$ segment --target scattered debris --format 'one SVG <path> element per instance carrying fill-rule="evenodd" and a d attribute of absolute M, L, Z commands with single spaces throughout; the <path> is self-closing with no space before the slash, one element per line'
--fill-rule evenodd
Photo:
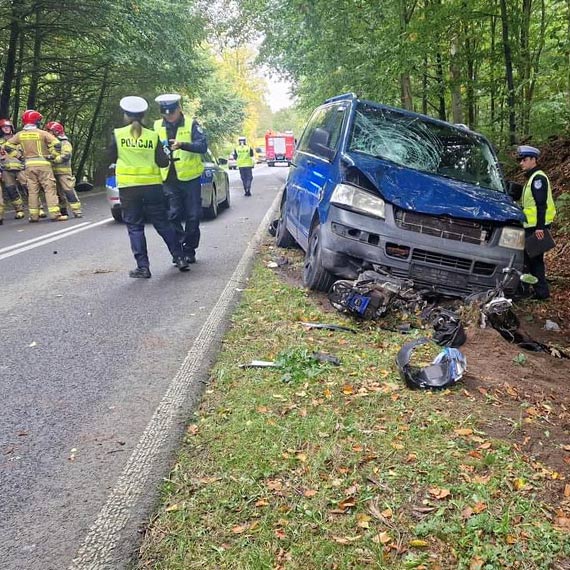
<path fill-rule="evenodd" d="M 455 312 L 439 306 L 435 306 L 425 310 L 422 313 L 422 319 L 431 325 L 434 330 L 433 340 L 442 346 L 457 347 L 462 346 L 466 341 L 466 334 L 459 317 Z"/>
<path fill-rule="evenodd" d="M 458 349 L 447 347 L 436 356 L 432 363 L 422 367 L 411 363 L 414 350 L 423 345 L 434 342 L 430 339 L 425 337 L 405 343 L 396 356 L 396 363 L 403 379 L 410 388 L 433 389 L 442 389 L 457 383 L 462 377 L 467 367 L 466 358 Z"/>
<path fill-rule="evenodd" d="M 243 368 L 267 368 L 269 367 L 278 368 L 278 366 L 275 362 L 271 361 L 254 360 L 247 364 L 242 364 L 238 367 Z"/>
<path fill-rule="evenodd" d="M 544 329 L 548 331 L 551 331 L 560 332 L 561 329 L 559 325 L 555 322 L 551 320 L 547 319 L 545 322 Z"/>
<path fill-rule="evenodd" d="M 310 356 L 319 362 L 323 362 L 332 364 L 335 366 L 340 366 L 340 361 L 338 357 L 322 352 L 315 352 Z"/>
<path fill-rule="evenodd" d="M 314 329 L 322 329 L 334 331 L 343 331 L 352 333 L 357 334 L 356 330 L 351 328 L 339 325 L 332 324 L 320 323 L 301 322 L 299 323 L 309 330 Z"/>
<path fill-rule="evenodd" d="M 268 227 L 268 233 L 273 237 L 277 236 L 276 235 L 278 223 L 278 219 L 276 219 L 271 222 L 270 223 Z"/>

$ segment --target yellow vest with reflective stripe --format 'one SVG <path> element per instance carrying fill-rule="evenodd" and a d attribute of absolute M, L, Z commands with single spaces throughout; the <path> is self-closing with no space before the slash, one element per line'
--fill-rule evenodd
<path fill-rule="evenodd" d="M 200 154 L 187 151 L 181 149 L 177 149 L 172 153 L 173 159 L 179 159 L 174 161 L 174 167 L 178 180 L 182 181 L 186 181 L 194 179 L 200 176 L 204 170 L 204 166 Z M 177 127 L 176 141 L 191 143 L 191 124 L 189 127 L 185 119 L 185 124 Z M 160 119 L 154 122 L 154 129 L 158 134 L 161 141 L 167 140 L 167 132 L 162 119 Z M 162 179 L 166 180 L 169 171 L 169 167 L 161 168 Z"/>
<path fill-rule="evenodd" d="M 545 224 L 548 225 L 552 223 L 556 214 L 556 210 L 553 198 L 551 185 L 549 179 L 543 171 L 539 170 L 533 173 L 524 186 L 522 196 L 521 203 L 526 219 L 525 223 L 523 224 L 525 228 L 532 227 L 536 227 L 537 223 L 537 209 L 535 200 L 532 191 L 532 183 L 537 174 L 543 175 L 546 178 L 548 186 L 547 191 L 547 207 L 545 215 Z"/>
<path fill-rule="evenodd" d="M 52 167 L 54 174 L 72 174 L 71 160 L 73 148 L 70 142 L 67 138 L 59 139 L 61 143 L 61 149 L 60 154 L 63 159 L 61 163 L 52 163 Z"/>
<path fill-rule="evenodd" d="M 160 144 L 157 133 L 149 129 L 143 127 L 139 138 L 135 139 L 131 133 L 131 125 L 114 130 L 118 156 L 115 170 L 117 184 L 119 188 L 147 185 L 162 184 L 160 170 L 155 161 L 155 154 L 158 143 Z"/>
<path fill-rule="evenodd" d="M 237 154 L 237 168 L 244 167 L 253 167 L 254 165 L 253 157 L 251 155 L 251 148 L 248 146 L 238 146 L 236 150 Z"/>

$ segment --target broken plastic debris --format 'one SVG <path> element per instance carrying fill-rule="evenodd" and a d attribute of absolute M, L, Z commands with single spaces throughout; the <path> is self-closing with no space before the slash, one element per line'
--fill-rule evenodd
<path fill-rule="evenodd" d="M 329 363 L 339 367 L 340 361 L 338 357 L 322 352 L 315 352 L 310 356 L 314 359 L 322 363 Z"/>
<path fill-rule="evenodd" d="M 277 368 L 278 367 L 276 363 L 271 361 L 253 360 L 251 362 L 247 364 L 243 364 L 238 367 L 243 368 L 255 368 L 259 367 L 260 368 L 273 367 Z"/>
<path fill-rule="evenodd" d="M 311 329 L 323 329 L 337 331 L 344 331 L 351 332 L 355 334 L 358 332 L 354 329 L 339 325 L 319 323 L 301 322 L 300 324 L 306 327 L 310 330 Z"/>
<path fill-rule="evenodd" d="M 548 331 L 554 331 L 558 332 L 561 330 L 559 325 L 555 322 L 551 320 L 547 319 L 545 322 L 544 329 Z"/>

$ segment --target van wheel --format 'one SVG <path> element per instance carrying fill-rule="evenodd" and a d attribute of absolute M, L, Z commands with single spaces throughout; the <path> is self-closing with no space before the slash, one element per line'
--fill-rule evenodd
<path fill-rule="evenodd" d="M 304 285 L 309 289 L 314 290 L 328 292 L 335 280 L 334 276 L 322 266 L 321 255 L 321 246 L 320 225 L 316 224 L 312 229 L 309 238 L 308 247 L 305 254 L 303 278 Z"/>
<path fill-rule="evenodd" d="M 296 243 L 294 238 L 287 228 L 286 226 L 285 213 L 286 198 L 282 200 L 275 236 L 275 242 L 278 247 L 287 248 L 293 247 Z"/>
<path fill-rule="evenodd" d="M 211 196 L 211 200 L 210 204 L 206 209 L 205 213 L 207 218 L 212 219 L 216 218 L 218 214 L 218 210 L 217 195 L 216 188 L 217 187 L 213 186 Z"/>

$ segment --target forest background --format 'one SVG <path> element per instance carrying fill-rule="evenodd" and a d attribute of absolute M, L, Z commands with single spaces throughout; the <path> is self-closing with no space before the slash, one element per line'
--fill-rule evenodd
<path fill-rule="evenodd" d="M 553 137 L 567 137 L 570 112 L 570 0 L 197 0 L 0 0 L 0 115 L 17 123 L 24 108 L 38 108 L 47 120 L 62 121 L 77 149 L 73 165 L 79 178 L 101 179 L 107 167 L 104 150 L 113 128 L 121 123 L 118 101 L 126 94 L 140 94 L 152 102 L 160 92 L 178 91 L 185 96 L 186 111 L 198 118 L 207 130 L 213 150 L 220 156 L 239 133 L 258 138 L 268 129 L 292 129 L 298 135 L 310 110 L 328 97 L 351 91 L 362 97 L 464 124 L 489 136 L 508 165 L 514 145 L 523 142 L 540 145 Z M 272 114 L 267 99 L 267 84 L 260 69 L 268 70 L 291 82 L 296 106 Z M 153 105 L 150 116 L 159 116 Z"/>

